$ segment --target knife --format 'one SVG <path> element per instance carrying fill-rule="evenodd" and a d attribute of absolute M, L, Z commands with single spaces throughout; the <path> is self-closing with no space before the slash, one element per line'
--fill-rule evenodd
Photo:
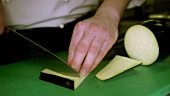
<path fill-rule="evenodd" d="M 59 57 L 55 54 L 50 51 L 44 47 L 30 39 L 16 31 L 16 30 L 13 29 L 8 27 L 9 30 L 13 32 L 19 36 L 23 38 L 31 43 L 31 56 L 32 54 L 33 58 L 31 58 L 34 62 L 49 69 L 65 75 L 77 77 L 80 77 L 79 73 L 77 72 L 68 65 L 67 62 L 66 62 Z"/>

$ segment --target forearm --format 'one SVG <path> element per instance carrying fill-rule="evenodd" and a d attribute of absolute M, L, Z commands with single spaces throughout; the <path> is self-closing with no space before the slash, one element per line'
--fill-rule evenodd
<path fill-rule="evenodd" d="M 124 12 L 124 11 L 131 0 L 103 0 L 103 1 L 101 5 L 97 11 L 95 15 L 97 15 L 102 14 L 107 16 L 105 17 L 110 16 L 111 16 L 112 19 L 112 16 L 114 20 L 116 20 L 117 24 L 120 20 L 120 19 L 122 16 Z"/>

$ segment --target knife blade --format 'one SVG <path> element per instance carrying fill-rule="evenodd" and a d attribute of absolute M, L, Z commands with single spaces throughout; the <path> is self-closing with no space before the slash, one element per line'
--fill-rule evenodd
<path fill-rule="evenodd" d="M 66 62 L 63 60 L 58 56 L 47 49 L 39 44 L 30 39 L 16 31 L 16 30 L 13 29 L 8 27 L 9 30 L 13 32 L 19 36 L 23 38 L 31 43 L 31 47 L 30 47 L 32 51 L 31 50 L 31 54 L 33 58 L 31 58 L 34 62 L 49 69 L 65 75 L 77 77 L 80 77 L 79 73 L 77 72 L 68 65 L 67 62 Z"/>

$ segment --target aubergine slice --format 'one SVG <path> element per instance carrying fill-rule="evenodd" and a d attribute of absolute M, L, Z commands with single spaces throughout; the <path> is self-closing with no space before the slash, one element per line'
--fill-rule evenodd
<path fill-rule="evenodd" d="M 119 74 L 124 72 L 125 71 L 130 69 L 136 66 L 141 64 L 141 62 L 130 58 L 118 55 L 116 55 L 106 66 L 95 75 L 98 79 L 102 80 L 106 80 Z"/>

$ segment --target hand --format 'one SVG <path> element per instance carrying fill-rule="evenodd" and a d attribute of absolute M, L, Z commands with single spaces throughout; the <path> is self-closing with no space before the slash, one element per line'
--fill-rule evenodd
<path fill-rule="evenodd" d="M 104 57 L 106 54 L 116 41 L 118 36 L 118 21 L 117 23 L 115 19 L 114 21 L 114 17 L 112 17 L 106 14 L 104 15 L 100 14 L 102 15 L 94 15 L 94 16 L 90 18 L 80 22 L 75 26 L 72 37 L 69 49 L 68 62 L 69 65 L 78 72 L 79 72 L 83 75 L 85 75 L 92 71 L 100 62 Z"/>

